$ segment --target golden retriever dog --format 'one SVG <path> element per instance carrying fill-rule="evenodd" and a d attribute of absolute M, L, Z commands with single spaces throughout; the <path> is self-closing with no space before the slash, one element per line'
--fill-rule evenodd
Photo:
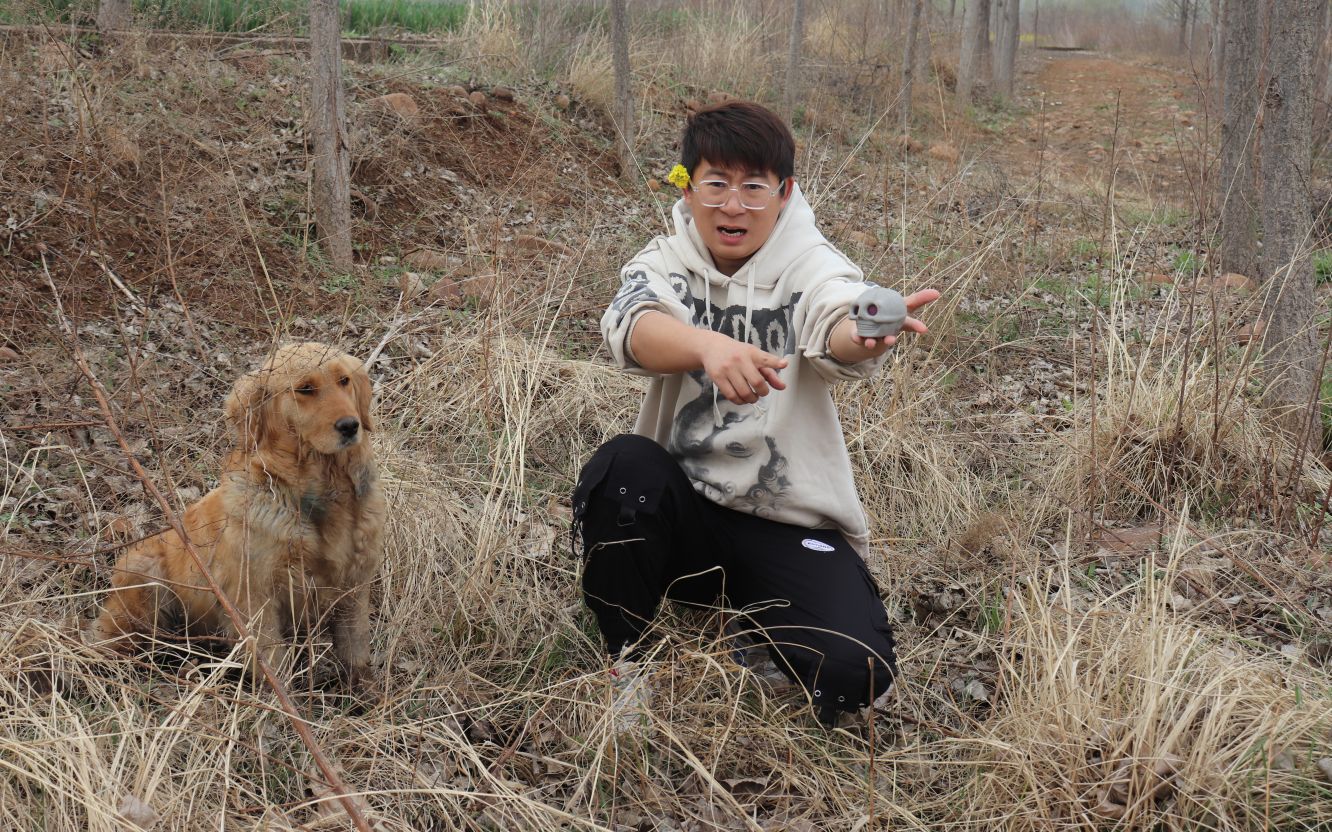
<path fill-rule="evenodd" d="M 299 630 L 328 622 L 342 679 L 356 688 L 369 674 L 370 583 L 380 570 L 385 503 L 367 434 L 372 430 L 370 380 L 360 361 L 326 345 L 309 342 L 280 347 L 259 369 L 240 378 L 225 401 L 225 415 L 238 443 L 224 466 L 220 485 L 184 511 L 182 524 L 209 573 L 237 609 L 269 663 L 276 668 L 285 656 L 285 638 Z M 92 633 L 103 640 L 169 629 L 236 636 L 235 627 L 177 534 L 171 529 L 131 546 L 116 563 L 112 589 Z"/>

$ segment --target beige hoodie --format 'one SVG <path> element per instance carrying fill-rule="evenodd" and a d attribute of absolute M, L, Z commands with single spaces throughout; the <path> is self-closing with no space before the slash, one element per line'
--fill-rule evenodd
<path fill-rule="evenodd" d="M 633 432 L 656 440 L 678 460 L 700 494 L 728 508 L 807 528 L 837 528 L 864 555 L 868 540 L 867 522 L 854 485 L 850 463 L 829 383 L 872 376 L 884 358 L 848 365 L 834 360 L 827 346 L 833 327 L 847 315 L 851 303 L 866 287 L 861 270 L 829 243 L 816 228 L 813 211 L 796 186 L 769 239 L 733 277 L 718 273 L 682 199 L 673 209 L 676 234 L 656 237 L 621 270 L 622 286 L 601 320 L 602 333 L 617 366 L 653 378 Z M 754 405 L 734 405 L 720 395 L 702 370 L 664 376 L 639 368 L 629 349 L 634 324 L 648 311 L 662 312 L 690 325 L 709 328 L 791 359 L 780 375 L 788 388 L 773 391 Z"/>

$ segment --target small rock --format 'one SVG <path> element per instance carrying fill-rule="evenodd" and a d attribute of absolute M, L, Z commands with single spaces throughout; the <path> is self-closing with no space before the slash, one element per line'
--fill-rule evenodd
<path fill-rule="evenodd" d="M 449 94 L 457 98 L 468 98 L 468 92 L 464 86 L 454 84 L 447 87 L 445 91 Z"/>
<path fill-rule="evenodd" d="M 924 144 L 915 138 L 908 135 L 900 135 L 897 140 L 897 145 L 908 153 L 918 153 L 924 149 Z"/>
<path fill-rule="evenodd" d="M 407 265 L 424 270 L 440 270 L 448 268 L 451 264 L 446 253 L 437 250 L 425 248 L 418 248 L 405 255 L 403 259 Z"/>
<path fill-rule="evenodd" d="M 1251 292 L 1257 288 L 1256 282 L 1251 278 L 1241 274 L 1230 272 L 1220 275 L 1215 281 L 1217 287 L 1232 291 Z"/>
<path fill-rule="evenodd" d="M 573 256 L 575 253 L 573 249 L 561 243 L 536 236 L 525 235 L 517 235 L 513 241 L 513 247 L 518 249 L 536 252 L 553 253 L 559 256 Z"/>
<path fill-rule="evenodd" d="M 493 97 L 499 100 L 512 103 L 515 99 L 515 94 L 513 90 L 505 86 L 497 86 L 492 88 L 491 93 Z"/>
<path fill-rule="evenodd" d="M 1253 341 L 1261 339 L 1265 329 L 1265 321 L 1258 319 L 1250 323 L 1242 325 L 1236 332 L 1235 337 L 1236 342 L 1242 344 L 1247 344 Z"/>
<path fill-rule="evenodd" d="M 403 93 L 390 93 L 370 100 L 370 104 L 392 111 L 405 120 L 418 115 L 420 109 L 418 104 L 410 95 Z"/>
<path fill-rule="evenodd" d="M 555 96 L 554 102 L 556 107 L 561 110 L 568 110 L 571 105 L 571 101 L 568 95 L 563 94 L 559 94 Z"/>
<path fill-rule="evenodd" d="M 846 240 L 864 249 L 872 249 L 876 247 L 878 243 L 877 238 L 872 234 L 868 232 L 860 230 L 850 230 L 843 233 Z"/>
<path fill-rule="evenodd" d="M 1332 783 L 1332 758 L 1322 758 L 1315 764 L 1325 779 L 1330 783 Z"/>
<path fill-rule="evenodd" d="M 457 281 L 447 278 L 442 278 L 429 287 L 428 298 L 431 302 L 437 302 L 447 307 L 454 308 L 461 306 L 464 296 L 461 285 Z"/>
<path fill-rule="evenodd" d="M 1221 293 L 1245 293 L 1253 291 L 1256 287 L 1256 283 L 1246 276 L 1236 273 L 1226 273 L 1211 279 L 1204 275 L 1197 278 L 1192 285 L 1193 292 Z"/>
<path fill-rule="evenodd" d="M 956 164 L 960 160 L 960 155 L 956 148 L 950 144 L 941 142 L 930 146 L 928 150 L 927 155 L 931 158 L 952 164 Z"/>
<path fill-rule="evenodd" d="M 383 265 L 392 265 L 398 262 L 396 257 L 388 255 L 384 255 L 379 258 L 379 263 Z"/>
<path fill-rule="evenodd" d="M 427 287 L 421 275 L 415 272 L 404 272 L 399 275 L 398 282 L 398 287 L 405 301 L 414 299 L 424 293 Z"/>
<path fill-rule="evenodd" d="M 141 799 L 133 795 L 126 795 L 122 800 L 117 810 L 123 819 L 141 829 L 149 829 L 157 823 L 159 819 L 158 813 Z"/>
<path fill-rule="evenodd" d="M 478 90 L 471 93 L 468 97 L 468 99 L 474 107 L 483 108 L 487 105 L 487 96 L 482 92 Z"/>

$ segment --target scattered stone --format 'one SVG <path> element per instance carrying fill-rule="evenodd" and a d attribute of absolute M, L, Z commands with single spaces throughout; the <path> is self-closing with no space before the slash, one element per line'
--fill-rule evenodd
<path fill-rule="evenodd" d="M 878 241 L 874 235 L 868 232 L 861 230 L 848 230 L 842 235 L 846 240 L 864 249 L 872 249 L 877 247 Z"/>
<path fill-rule="evenodd" d="M 461 306 L 464 299 L 464 294 L 460 283 L 450 278 L 441 278 L 428 288 L 428 301 L 439 303 L 447 307 L 454 308 Z"/>
<path fill-rule="evenodd" d="M 952 164 L 956 164 L 960 160 L 960 155 L 956 148 L 947 142 L 942 142 L 931 145 L 926 154 L 931 158 Z"/>
<path fill-rule="evenodd" d="M 515 93 L 511 88 L 504 86 L 494 86 L 491 91 L 492 96 L 498 100 L 507 102 L 511 102 L 515 101 Z"/>
<path fill-rule="evenodd" d="M 1244 324 L 1236 331 L 1235 338 L 1236 342 L 1240 344 L 1247 344 L 1254 341 L 1260 340 L 1265 330 L 1265 321 L 1257 319 L 1252 322 Z"/>
<path fill-rule="evenodd" d="M 1221 292 L 1248 293 L 1254 291 L 1257 287 L 1256 282 L 1249 277 L 1236 273 L 1226 273 L 1211 279 L 1205 275 L 1197 278 L 1193 284 L 1193 290 L 1200 292 Z"/>
<path fill-rule="evenodd" d="M 478 90 L 471 93 L 468 98 L 472 105 L 478 108 L 484 108 L 487 103 L 487 96 L 482 92 Z"/>
<path fill-rule="evenodd" d="M 418 248 L 405 255 L 403 259 L 404 263 L 415 268 L 425 270 L 441 270 L 449 268 L 451 264 L 447 254 L 441 251 L 425 248 Z"/>
<path fill-rule="evenodd" d="M 382 265 L 395 265 L 398 261 L 396 257 L 389 255 L 384 255 L 379 258 L 379 263 Z"/>
<path fill-rule="evenodd" d="M 924 149 L 924 144 L 912 136 L 903 134 L 897 140 L 897 145 L 909 153 L 918 153 Z"/>
<path fill-rule="evenodd" d="M 1234 291 L 1251 292 L 1257 289 L 1257 283 L 1251 278 L 1241 274 L 1231 272 L 1223 274 L 1216 279 L 1216 284 L 1221 288 Z"/>
<path fill-rule="evenodd" d="M 561 243 L 533 235 L 522 234 L 515 237 L 512 243 L 513 247 L 517 249 L 542 253 L 552 253 L 563 257 L 575 255 L 574 250 Z"/>
<path fill-rule="evenodd" d="M 427 288 L 421 274 L 414 272 L 404 272 L 399 275 L 398 282 L 398 287 L 402 295 L 404 300 L 411 300 L 416 298 L 425 293 Z"/>
<path fill-rule="evenodd" d="M 554 102 L 556 107 L 561 110 L 568 110 L 570 107 L 572 102 L 569 96 L 564 94 L 559 94 L 555 96 Z"/>
<path fill-rule="evenodd" d="M 370 104 L 390 111 L 405 119 L 409 119 L 419 114 L 420 108 L 416 101 L 409 95 L 405 93 L 391 93 L 371 99 Z"/>
<path fill-rule="evenodd" d="M 1332 758 L 1322 758 L 1317 762 L 1316 766 L 1322 774 L 1325 780 L 1332 784 Z"/>
<path fill-rule="evenodd" d="M 118 812 L 123 819 L 139 829 L 149 829 L 157 824 L 159 816 L 155 810 L 135 795 L 127 794 L 122 800 L 118 808 Z"/>
<path fill-rule="evenodd" d="M 457 98 L 468 98 L 468 92 L 464 86 L 454 84 L 446 88 L 447 93 Z"/>
<path fill-rule="evenodd" d="M 1161 525 L 1147 525 L 1128 528 L 1102 529 L 1095 532 L 1090 539 L 1093 544 L 1111 553 L 1136 557 L 1144 553 L 1158 549 L 1160 545 L 1163 531 Z"/>

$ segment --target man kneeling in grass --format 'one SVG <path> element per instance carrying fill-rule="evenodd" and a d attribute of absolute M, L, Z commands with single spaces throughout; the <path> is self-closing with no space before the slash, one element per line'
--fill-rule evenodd
<path fill-rule="evenodd" d="M 689 119 L 683 135 L 682 160 L 669 177 L 683 192 L 674 209 L 675 234 L 655 238 L 621 270 L 622 285 L 600 322 L 606 343 L 618 366 L 653 378 L 632 434 L 619 435 L 599 448 L 583 468 L 572 500 L 586 555 L 583 588 L 611 656 L 616 730 L 631 730 L 644 714 L 648 692 L 641 675 L 642 638 L 663 597 L 704 606 L 723 600 L 740 611 L 766 642 L 776 665 L 806 688 L 823 723 L 833 725 L 839 711 L 855 711 L 889 688 L 895 671 L 892 633 L 876 586 L 863 561 L 869 535 L 831 393 L 832 382 L 872 377 L 897 338 L 862 339 L 848 316 L 853 301 L 867 288 L 861 270 L 824 239 L 794 178 L 794 139 L 780 118 L 757 104 L 731 101 L 702 110 Z M 911 312 L 940 297 L 931 288 L 906 298 Z M 902 329 L 924 334 L 925 324 L 909 316 Z"/>

